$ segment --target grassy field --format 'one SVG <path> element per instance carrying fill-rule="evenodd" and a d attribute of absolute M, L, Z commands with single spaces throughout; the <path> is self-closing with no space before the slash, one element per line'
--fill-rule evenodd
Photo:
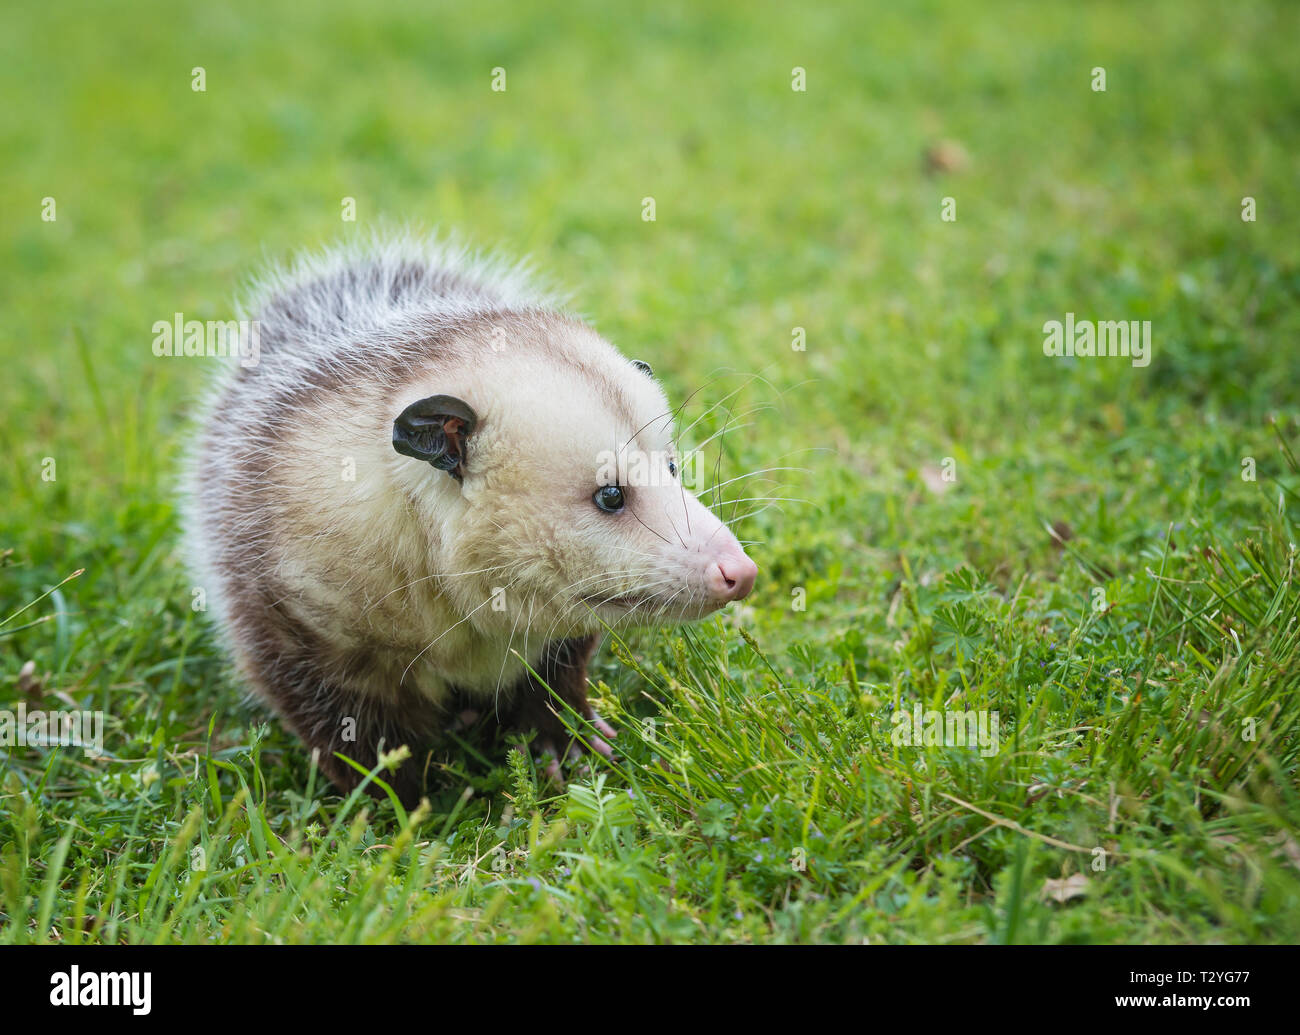
<path fill-rule="evenodd" d="M 558 5 L 181 4 L 144 1 L 113 9 L 91 3 L 10 5 L 0 37 L 0 306 L 0 708 L 94 708 L 106 714 L 102 760 L 70 747 L 0 749 L 0 940 L 15 942 L 1295 942 L 1300 934 L 1300 595 L 1297 585 L 1300 328 L 1300 9 L 1287 4 L 904 5 L 657 4 L 635 17 L 596 2 Z M 155 320 L 227 318 L 243 279 L 264 262 L 387 222 L 443 227 L 537 262 L 604 334 L 661 376 L 719 462 L 722 491 L 761 573 L 746 605 L 703 625 L 607 638 L 593 670 L 598 708 L 621 728 L 620 757 L 555 789 L 508 743 L 462 741 L 440 752 L 441 790 L 414 814 L 314 786 L 301 745 L 242 699 L 180 566 L 172 488 L 206 362 L 153 356 Z M 1077 319 L 1151 321 L 1152 362 L 1044 355 L 1044 323 Z M 899 715 L 997 716 L 998 749 L 900 740 Z"/>

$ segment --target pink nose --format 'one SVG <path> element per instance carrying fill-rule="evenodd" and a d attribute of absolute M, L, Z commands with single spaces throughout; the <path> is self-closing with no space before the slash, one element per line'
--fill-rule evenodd
<path fill-rule="evenodd" d="M 757 565 L 742 551 L 738 550 L 734 553 L 728 552 L 711 565 L 706 575 L 706 583 L 709 591 L 714 599 L 724 603 L 745 598 L 751 591 L 757 577 Z"/>

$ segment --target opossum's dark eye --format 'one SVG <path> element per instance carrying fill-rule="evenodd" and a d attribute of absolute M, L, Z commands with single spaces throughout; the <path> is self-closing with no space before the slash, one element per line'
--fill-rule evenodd
<path fill-rule="evenodd" d="M 601 510 L 612 513 L 620 511 L 624 506 L 625 500 L 622 488 L 617 486 L 603 486 L 596 491 L 593 497 L 593 501 Z"/>

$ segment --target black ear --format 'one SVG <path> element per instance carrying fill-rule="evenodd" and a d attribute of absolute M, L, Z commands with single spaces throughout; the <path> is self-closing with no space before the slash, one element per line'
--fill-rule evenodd
<path fill-rule="evenodd" d="M 649 376 L 653 377 L 653 371 L 650 365 L 644 361 L 639 359 L 637 360 L 632 360 L 632 364 L 635 368 Z"/>
<path fill-rule="evenodd" d="M 463 401 L 452 396 L 438 395 L 419 400 L 407 407 L 396 419 L 393 426 L 393 447 L 398 453 L 421 460 L 449 473 L 458 481 L 462 481 L 467 441 L 476 426 L 477 418 L 473 410 Z"/>

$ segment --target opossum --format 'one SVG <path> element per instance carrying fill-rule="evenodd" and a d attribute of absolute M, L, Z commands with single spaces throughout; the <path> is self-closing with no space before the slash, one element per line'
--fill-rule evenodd
<path fill-rule="evenodd" d="M 620 623 L 673 623 L 701 618 L 751 592 L 758 570 L 729 528 L 680 482 L 672 407 L 647 363 L 631 360 L 535 284 L 523 268 L 480 258 L 433 237 L 400 235 L 329 249 L 262 277 L 244 311 L 259 339 L 254 359 L 227 365 L 200 408 L 195 446 L 187 462 L 182 504 L 186 551 L 196 584 L 243 681 L 311 749 L 321 771 L 344 792 L 364 778 L 341 754 L 372 770 L 382 754 L 407 745 L 411 757 L 380 775 L 407 805 L 419 801 L 427 776 L 427 753 L 464 710 L 476 708 L 512 730 L 532 731 L 551 772 L 578 749 L 546 687 L 592 725 L 586 744 L 606 755 L 615 731 L 588 706 L 586 669 L 602 630 Z"/>

